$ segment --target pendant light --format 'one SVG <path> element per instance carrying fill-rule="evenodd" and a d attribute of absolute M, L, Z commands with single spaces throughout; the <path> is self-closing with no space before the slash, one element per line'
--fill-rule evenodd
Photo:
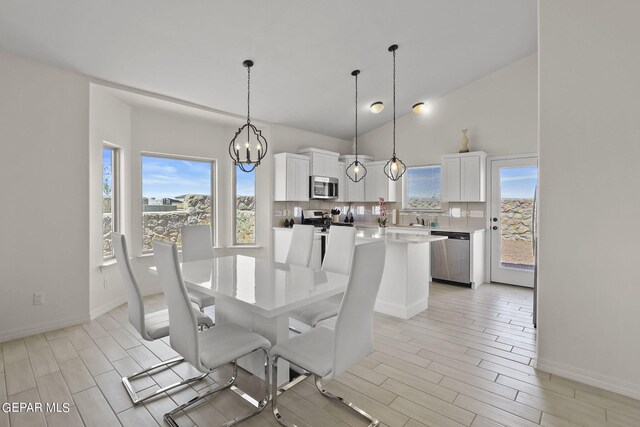
<path fill-rule="evenodd" d="M 245 60 L 242 65 L 247 68 L 247 122 L 237 130 L 229 145 L 229 153 L 236 166 L 244 172 L 252 172 L 266 155 L 268 146 L 266 140 L 262 135 L 262 131 L 251 123 L 250 114 L 250 69 L 254 64 L 252 60 Z M 246 139 L 242 137 L 243 132 L 246 128 Z"/>
<path fill-rule="evenodd" d="M 365 166 L 359 162 L 358 157 L 358 88 L 358 75 L 360 74 L 360 70 L 355 70 L 350 74 L 355 77 L 355 161 L 348 166 L 346 170 L 346 174 L 349 179 L 354 182 L 358 182 L 362 180 L 367 173 Z"/>
<path fill-rule="evenodd" d="M 393 58 L 393 153 L 391 159 L 384 165 L 384 172 L 387 177 L 393 181 L 397 181 L 406 171 L 406 165 L 396 156 L 396 52 L 399 46 L 394 44 L 388 48 L 388 51 L 392 52 Z"/>

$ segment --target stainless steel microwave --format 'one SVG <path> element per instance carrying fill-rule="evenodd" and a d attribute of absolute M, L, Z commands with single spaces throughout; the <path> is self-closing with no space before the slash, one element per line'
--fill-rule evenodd
<path fill-rule="evenodd" d="M 338 183 L 339 182 L 337 178 L 326 177 L 320 176 L 310 176 L 310 199 L 337 199 L 339 194 Z"/>

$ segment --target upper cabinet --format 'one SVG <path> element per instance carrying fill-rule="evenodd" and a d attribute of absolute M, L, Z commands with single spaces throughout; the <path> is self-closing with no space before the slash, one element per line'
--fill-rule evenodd
<path fill-rule="evenodd" d="M 309 158 L 303 155 L 288 153 L 279 153 L 274 155 L 274 201 L 309 201 L 309 183 L 310 169 Z"/>
<path fill-rule="evenodd" d="M 390 180 L 384 173 L 384 167 L 388 161 L 380 161 L 367 163 L 366 162 L 367 174 L 364 179 L 365 201 L 370 202 L 378 202 L 380 197 L 382 197 L 388 202 L 394 202 L 401 201 L 402 189 L 401 185 L 401 180 L 395 181 Z"/>
<path fill-rule="evenodd" d="M 339 159 L 339 153 L 313 148 L 306 148 L 298 151 L 298 154 L 304 155 L 309 158 L 310 175 L 314 175 L 327 177 L 340 178 L 340 172 L 338 163 Z"/>
<path fill-rule="evenodd" d="M 339 184 L 339 193 L 341 196 L 339 200 L 346 202 L 365 202 L 365 183 L 366 177 L 358 182 L 354 182 L 346 176 L 346 170 L 355 160 L 355 155 L 344 155 L 339 158 L 340 162 L 344 162 L 344 166 L 342 180 Z M 366 165 L 372 160 L 372 157 L 364 155 L 358 155 L 359 161 Z"/>
<path fill-rule="evenodd" d="M 482 152 L 471 152 L 468 153 L 442 155 L 442 200 L 452 202 L 486 202 L 486 153 Z"/>

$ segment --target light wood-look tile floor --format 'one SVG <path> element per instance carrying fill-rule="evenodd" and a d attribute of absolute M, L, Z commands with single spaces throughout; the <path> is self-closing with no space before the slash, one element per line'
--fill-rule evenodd
<path fill-rule="evenodd" d="M 433 283 L 428 310 L 407 321 L 375 314 L 375 351 L 355 367 L 328 384 L 328 389 L 342 395 L 376 416 L 387 426 L 535 426 L 640 426 L 640 401 L 538 371 L 531 366 L 535 351 L 535 330 L 531 325 L 532 293 L 529 289 L 500 285 L 485 285 L 476 290 Z M 89 323 L 3 343 L 0 361 L 0 402 L 67 402 L 73 405 L 69 414 L 6 414 L 0 411 L 0 426 L 163 426 L 162 414 L 228 376 L 228 369 L 217 372 L 208 379 L 135 407 L 131 403 L 120 381 L 121 377 L 175 354 L 165 340 L 150 343 L 143 340 L 128 322 L 125 305 Z M 302 426 L 361 426 L 366 424 L 341 406 L 322 397 L 309 379 L 280 396 L 282 411 L 288 420 Z M 217 425 L 250 409 L 243 401 L 230 392 L 222 392 L 178 419 L 181 426 Z M 133 383 L 143 393 L 194 374 L 194 369 L 185 363 Z M 261 415 L 248 420 L 246 426 L 277 426 L 268 407 Z M 240 386 L 258 397 L 261 383 L 245 373 L 239 380 Z M 166 308 L 160 293 L 146 298 L 148 311 Z"/>

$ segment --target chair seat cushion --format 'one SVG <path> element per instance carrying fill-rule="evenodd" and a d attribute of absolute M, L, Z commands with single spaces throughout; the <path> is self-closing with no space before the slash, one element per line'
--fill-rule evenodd
<path fill-rule="evenodd" d="M 145 323 L 148 335 L 153 339 L 157 339 L 165 337 L 169 335 L 169 317 L 168 310 L 165 309 L 145 315 Z M 213 321 L 207 316 L 193 308 L 194 315 L 196 316 L 197 324 L 209 327 L 213 326 Z"/>
<path fill-rule="evenodd" d="M 327 328 L 320 326 L 277 345 L 271 350 L 272 357 L 278 355 L 294 364 L 326 379 L 328 375 L 332 372 L 332 362 L 333 352 L 334 332 Z"/>
<path fill-rule="evenodd" d="M 306 324 L 314 328 L 320 321 L 336 316 L 337 316 L 342 300 L 343 295 L 341 294 L 315 303 L 298 310 L 292 311 L 289 316 L 296 320 Z"/>
<path fill-rule="evenodd" d="M 194 290 L 187 290 L 191 301 L 198 305 L 201 308 L 209 307 L 215 304 L 215 297 L 212 296 L 200 291 Z"/>
<path fill-rule="evenodd" d="M 210 369 L 214 369 L 232 361 L 257 349 L 263 347 L 269 350 L 271 346 L 270 342 L 262 336 L 234 323 L 225 323 L 227 324 L 217 325 L 198 334 L 200 349 L 200 358 L 202 365 Z"/>

